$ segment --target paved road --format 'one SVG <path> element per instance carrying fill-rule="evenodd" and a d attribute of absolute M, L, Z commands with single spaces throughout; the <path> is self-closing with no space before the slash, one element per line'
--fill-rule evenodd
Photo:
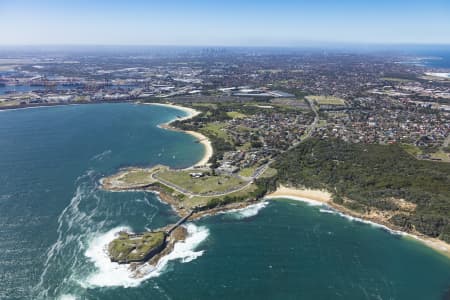
<path fill-rule="evenodd" d="M 252 176 L 251 176 L 249 181 L 245 184 L 241 186 L 222 192 L 215 192 L 200 194 L 191 192 L 177 185 L 167 181 L 157 176 L 158 171 L 152 173 L 151 178 L 173 189 L 178 192 L 191 197 L 202 197 L 223 196 L 242 190 L 246 188 L 250 185 L 266 171 L 269 166 L 273 161 L 273 158 L 269 162 L 257 168 Z M 311 108 L 315 115 L 315 117 L 313 121 L 306 131 L 305 135 L 301 141 L 293 145 L 288 149 L 290 149 L 296 146 L 311 136 L 319 121 L 319 115 L 317 109 L 312 101 L 307 100 Z"/>
<path fill-rule="evenodd" d="M 173 189 L 178 192 L 191 197 L 205 197 L 220 196 L 224 196 L 236 192 L 243 190 L 249 186 L 266 171 L 270 163 L 270 162 L 257 168 L 255 172 L 247 183 L 241 186 L 222 192 L 213 192 L 200 194 L 191 192 L 177 185 L 160 178 L 156 175 L 159 171 L 152 173 L 151 178 Z"/>
<path fill-rule="evenodd" d="M 156 181 L 161 183 L 171 188 L 180 193 L 190 196 L 196 196 L 196 194 L 192 193 L 189 191 L 172 183 L 160 178 L 160 177 L 157 176 L 157 173 L 159 173 L 159 171 L 152 173 L 151 177 Z"/>
<path fill-rule="evenodd" d="M 294 144 L 290 147 L 287 149 L 289 150 L 297 146 L 304 141 L 309 138 L 316 127 L 319 121 L 319 115 L 317 109 L 312 101 L 311 101 L 307 99 L 312 111 L 314 112 L 315 116 L 315 117 L 312 123 L 310 124 L 306 130 L 306 132 L 302 139 L 298 142 Z"/>
<path fill-rule="evenodd" d="M 270 163 L 270 162 L 267 163 L 257 168 L 251 178 L 254 180 L 260 177 L 267 169 Z"/>

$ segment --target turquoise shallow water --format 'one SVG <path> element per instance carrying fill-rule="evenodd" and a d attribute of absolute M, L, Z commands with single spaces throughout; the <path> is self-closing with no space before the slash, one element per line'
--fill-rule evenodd
<path fill-rule="evenodd" d="M 370 225 L 348 220 L 325 209 L 290 200 L 273 201 L 243 210 L 207 218 L 188 225 L 190 237 L 155 270 L 143 270 L 147 279 L 130 278 L 129 272 L 108 262 L 102 252 L 106 240 L 123 227 L 138 231 L 162 226 L 178 219 L 168 206 L 160 202 L 154 194 L 139 192 L 110 193 L 98 190 L 98 179 L 124 166 L 163 163 L 175 167 L 184 167 L 195 163 L 202 155 L 202 146 L 191 136 L 161 129 L 155 126 L 184 113 L 169 108 L 128 104 L 105 104 L 101 105 L 65 106 L 0 112 L 0 299 L 297 299 L 443 299 L 450 285 L 450 264 L 447 259 L 419 244 Z"/>

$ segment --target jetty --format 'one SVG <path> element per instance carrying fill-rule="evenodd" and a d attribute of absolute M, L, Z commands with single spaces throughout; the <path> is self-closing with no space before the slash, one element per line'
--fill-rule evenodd
<path fill-rule="evenodd" d="M 189 218 L 198 210 L 194 208 L 194 209 L 189 212 L 189 214 L 188 214 L 182 218 L 178 221 L 166 231 L 167 235 L 170 235 L 177 227 L 181 225 L 189 219 Z"/>

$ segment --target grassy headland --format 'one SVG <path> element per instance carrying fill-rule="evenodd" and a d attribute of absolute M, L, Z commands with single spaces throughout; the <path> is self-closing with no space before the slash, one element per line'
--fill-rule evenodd
<path fill-rule="evenodd" d="M 327 139 L 309 138 L 307 133 L 315 126 L 314 113 L 273 104 L 270 109 L 263 112 L 253 105 L 244 106 L 233 103 L 221 104 L 197 106 L 201 111 L 192 118 L 174 121 L 171 125 L 179 129 L 200 132 L 211 141 L 214 151 L 209 167 L 174 170 L 160 166 L 150 169 L 136 170 L 131 174 L 119 174 L 104 180 L 102 185 L 107 189 L 141 188 L 159 192 L 162 200 L 172 205 L 179 215 L 184 216 L 195 210 L 194 218 L 207 214 L 232 208 L 241 207 L 260 199 L 281 186 L 311 190 L 300 197 L 315 197 L 317 191 L 324 191 L 329 197 L 324 202 L 345 213 L 380 223 L 395 229 L 444 241 L 450 243 L 450 165 L 446 163 L 416 159 L 415 147 L 411 145 L 354 144 L 331 138 Z M 226 161 L 232 162 L 232 166 L 237 166 L 237 170 L 227 173 L 217 172 Z M 339 106 L 336 99 L 322 99 L 331 103 Z M 272 126 L 272 121 L 282 122 L 280 126 Z"/>

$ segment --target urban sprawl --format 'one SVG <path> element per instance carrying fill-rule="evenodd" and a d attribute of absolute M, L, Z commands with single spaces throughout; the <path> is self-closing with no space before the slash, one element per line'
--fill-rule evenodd
<path fill-rule="evenodd" d="M 176 127 L 198 131 L 211 138 L 215 152 L 211 162 L 216 172 L 237 173 L 246 178 L 254 177 L 272 158 L 310 136 L 321 138 L 336 138 L 353 143 L 400 144 L 413 156 L 422 159 L 449 161 L 450 101 L 450 79 L 438 75 L 447 70 L 434 70 L 418 64 L 419 58 L 384 55 L 302 52 L 217 49 L 188 49 L 166 53 L 162 50 L 124 54 L 107 53 L 27 54 L 6 53 L 0 61 L 0 109 L 48 105 L 117 102 L 158 102 L 178 104 L 194 108 L 202 113 L 191 119 L 175 122 Z"/>

